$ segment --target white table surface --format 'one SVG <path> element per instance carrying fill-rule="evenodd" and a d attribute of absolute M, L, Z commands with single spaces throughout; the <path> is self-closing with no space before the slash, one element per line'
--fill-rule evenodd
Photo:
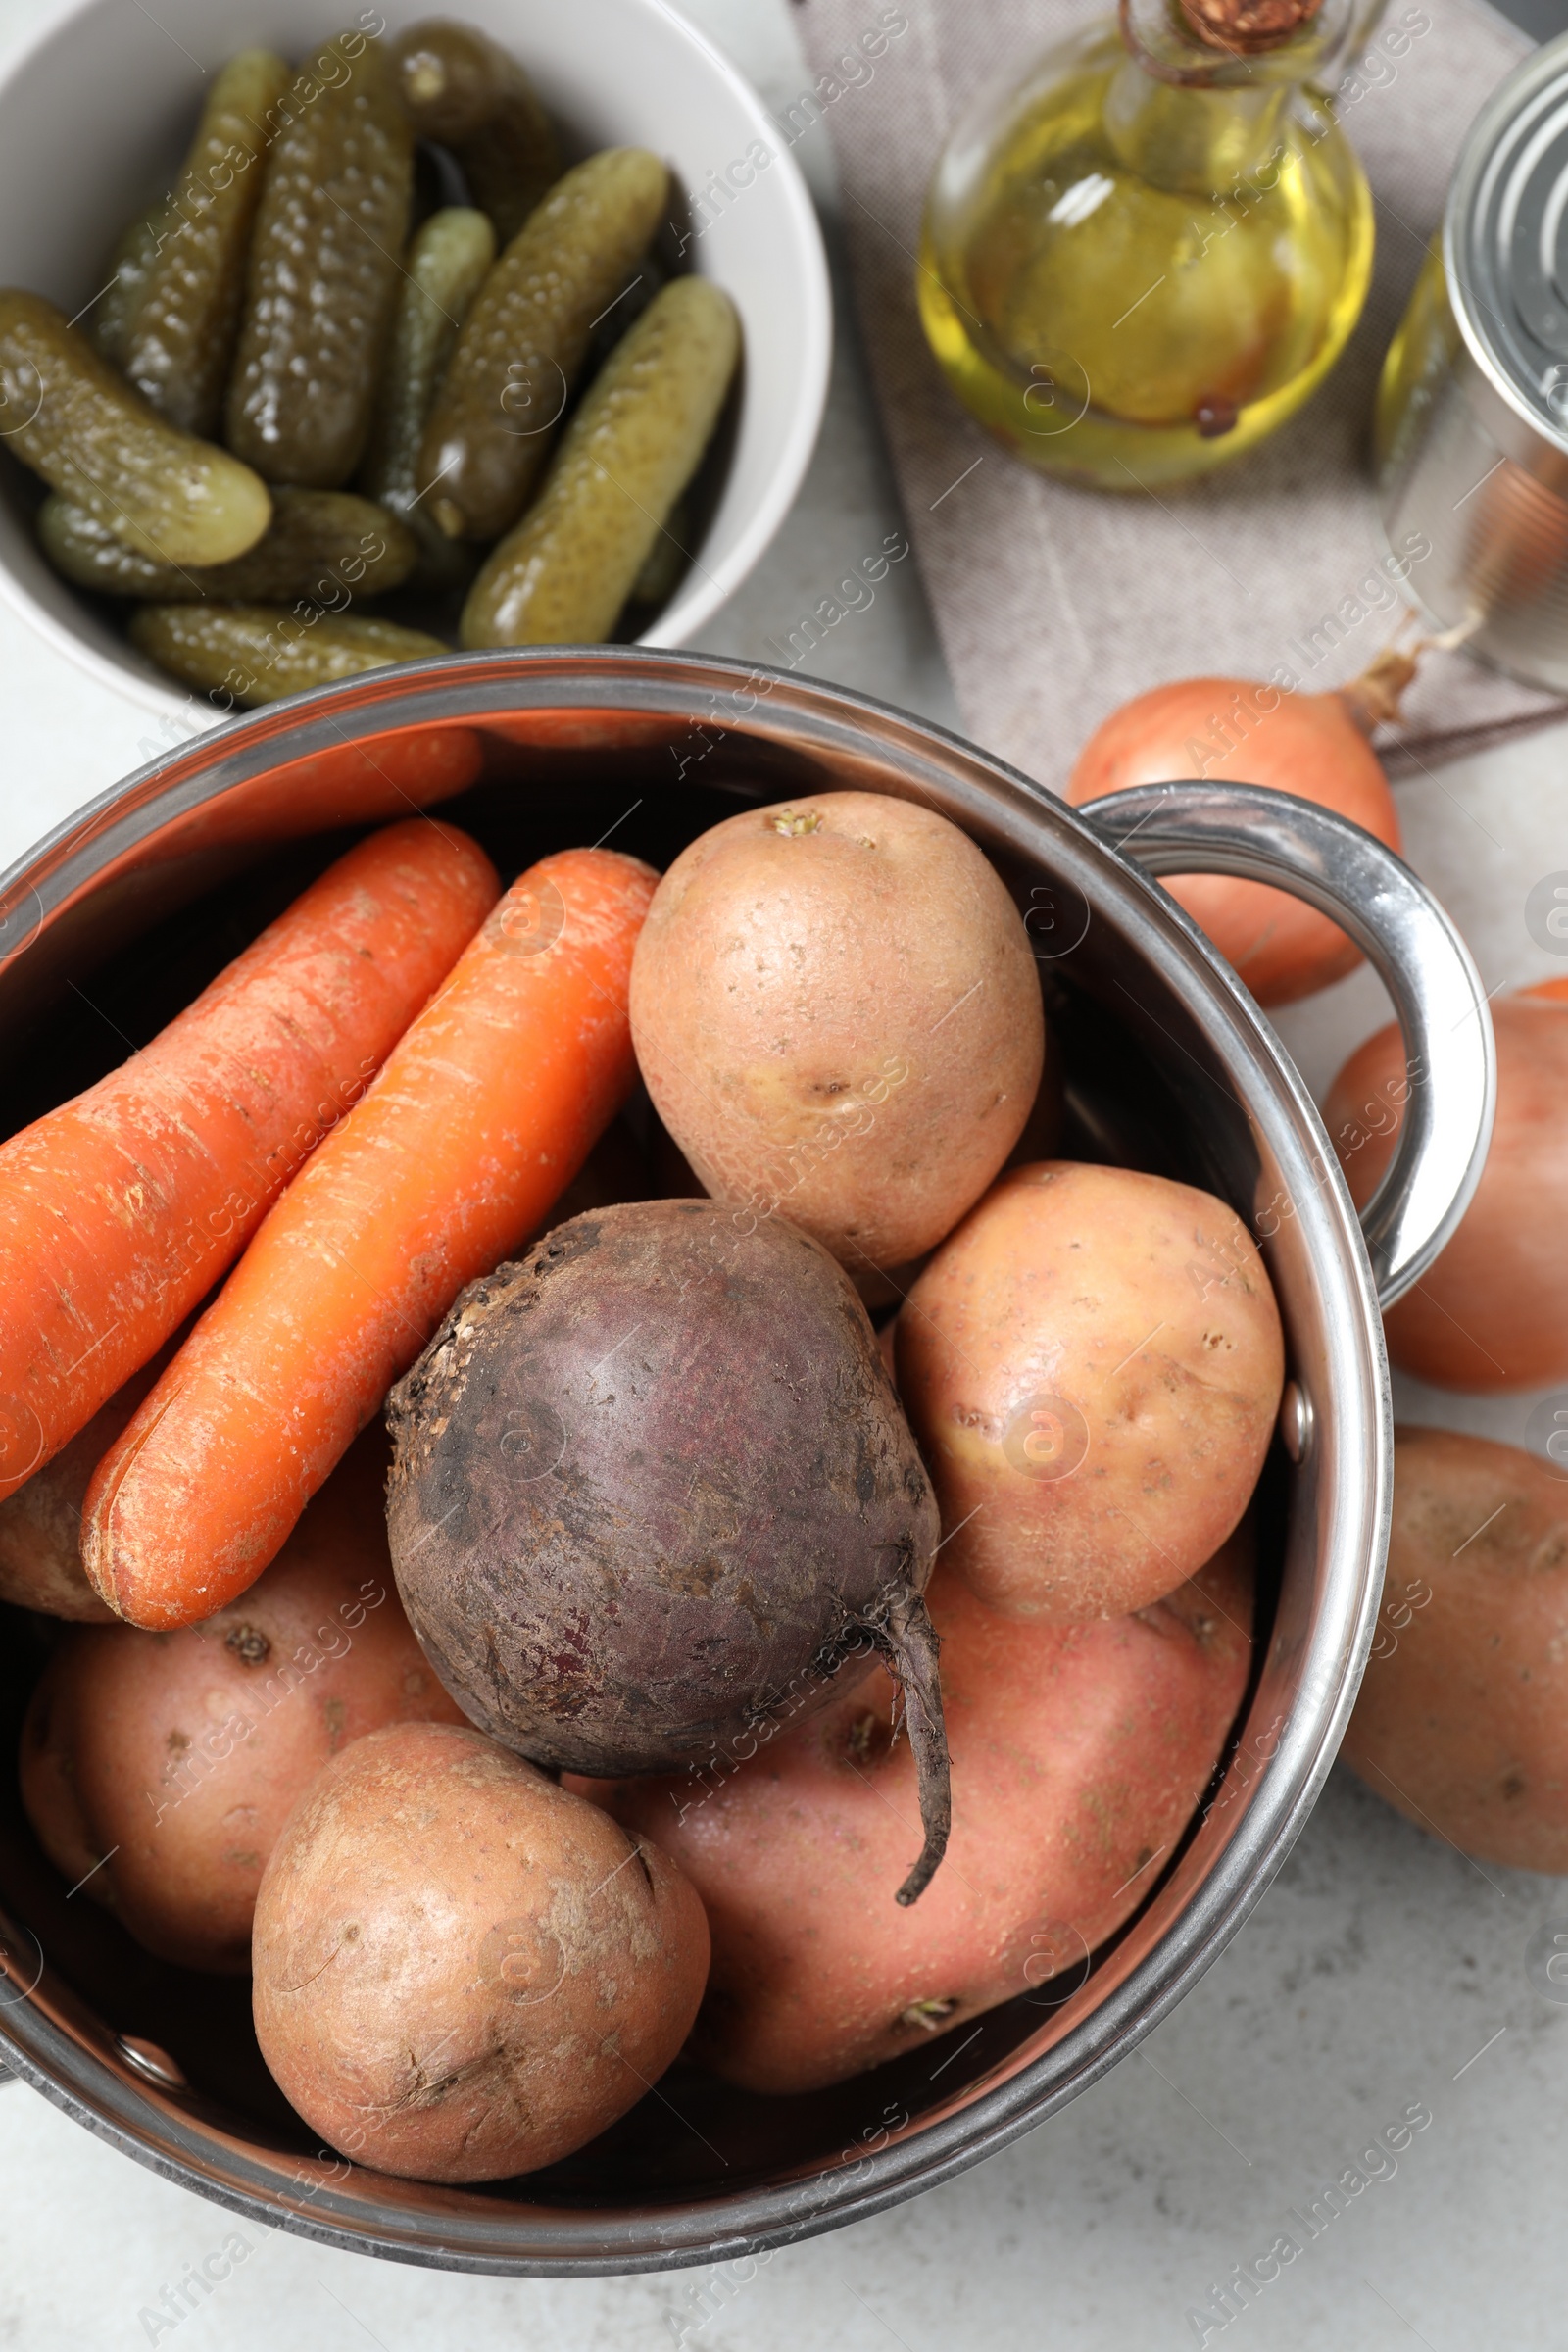
<path fill-rule="evenodd" d="M 1559 2352 L 1568 2339 L 1562 2238 L 1568 2173 L 1568 2008 L 1542 1999 L 1526 1975 L 1525 1944 L 1541 1923 L 1568 1924 L 1568 1884 L 1477 1866 L 1408 1826 L 1340 1771 L 1290 1861 L 1228 1954 L 1136 2055 L 1054 2123 L 960 2180 L 865 2225 L 781 2252 L 740 2291 L 700 2272 L 553 2285 L 466 2278 L 374 2263 L 246 2226 L 253 2251 L 213 2297 L 156 2340 L 189 2352 L 261 2352 L 262 2347 L 654 2352 L 684 2334 L 688 2352 L 947 2351 L 1152 2352 L 1197 2341 L 1185 2312 L 1236 2264 L 1264 2252 L 1286 2220 L 1413 2101 L 1430 2107 L 1433 2124 L 1225 2333 L 1256 2352 Z M 0 2090 L 0 2347 L 98 2352 L 149 2342 L 141 2309 L 236 2228 L 232 2217 L 120 2158 L 22 2084 Z M 1568 741 L 1559 730 L 1398 787 L 1410 856 L 1465 928 L 1489 989 L 1552 969 L 1523 927 L 1530 884 L 1568 861 Z M 710 649 L 756 658 L 900 519 L 843 302 L 841 343 L 827 430 L 803 497 L 767 560 L 707 636 Z M 0 614 L 0 698 L 8 745 L 0 806 L 0 864 L 136 763 L 147 718 Z M 911 564 L 821 649 L 821 673 L 956 724 L 953 700 Z M 687 0 L 692 14 L 780 106 L 808 85 L 785 0 Z M 1351 1046 L 1388 1016 L 1377 983 L 1362 973 L 1280 1022 L 1311 1084 L 1321 1090 Z M 1475 1406 L 1408 1389 L 1396 1400 L 1404 1413 L 1520 1441 L 1530 1398 Z M 50 0 L 0 0 L 0 56 L 55 12 Z M 797 148 L 832 223 L 832 168 L 821 124 Z"/>

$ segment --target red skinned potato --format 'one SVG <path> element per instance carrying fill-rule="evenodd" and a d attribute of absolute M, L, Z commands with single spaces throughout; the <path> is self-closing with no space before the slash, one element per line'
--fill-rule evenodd
<path fill-rule="evenodd" d="M 1568 1874 L 1568 1479 L 1548 1462 L 1511 1446 L 1436 1428 L 1396 1431 L 1393 1526 L 1381 1623 L 1342 1753 L 1372 1789 L 1413 1822 L 1479 1859 L 1538 1872 Z"/>
<path fill-rule="evenodd" d="M 477 2181 L 539 2169 L 583 2145 L 638 2101 L 682 2046 L 702 1997 L 710 1956 L 707 1923 L 697 1894 L 669 1857 L 472 1729 L 400 1725 L 364 1739 L 320 1775 L 286 1826 L 268 1868 L 256 1910 L 253 2008 L 261 2051 L 286 2097 L 331 2147 L 378 2171 L 425 2180 Z"/>
<path fill-rule="evenodd" d="M 996 871 L 965 834 L 917 803 L 847 791 L 740 813 L 700 836 L 670 866 L 655 895 L 634 959 L 629 1004 L 637 1058 L 659 1115 L 710 1196 L 764 1215 L 776 1210 L 819 1240 L 860 1281 L 917 1259 L 950 1230 L 1004 1165 L 1034 1104 L 1042 1074 L 1044 1023 L 1037 968 L 1022 919 Z"/>
<path fill-rule="evenodd" d="M 1489 1393 L 1542 1387 L 1568 1380 L 1568 1259 L 1562 1248 L 1561 1218 L 1568 1172 L 1568 983 L 1549 982 L 1492 1002 L 1497 1055 L 1497 1101 L 1493 1140 L 1476 1193 L 1455 1233 L 1431 1268 L 1384 1316 L 1389 1352 L 1397 1366 L 1436 1386 Z M 1364 1207 L 1393 1155 L 1411 1085 L 1400 1032 L 1392 1024 L 1359 1047 L 1332 1084 L 1322 1112 L 1354 1202 Z"/>
<path fill-rule="evenodd" d="M 567 1780 L 673 1855 L 706 1903 L 713 1940 L 710 1987 L 692 2043 L 693 2055 L 744 2089 L 778 2094 L 809 2090 L 875 2066 L 1056 1975 L 1072 1972 L 1143 1902 L 1209 1780 L 1247 1685 L 1251 1587 L 1241 1535 L 1198 1578 L 1141 1614 L 1087 1625 L 1014 1624 L 989 1611 L 941 1567 L 927 1595 L 942 1641 L 943 1694 L 953 1740 L 954 1827 L 948 1861 L 916 1907 L 903 1911 L 891 1898 L 892 1876 L 915 1819 L 914 1774 L 906 1742 L 891 1740 L 892 1685 L 882 1674 L 721 1774 L 603 1784 Z"/>
<path fill-rule="evenodd" d="M 896 1383 L 936 1487 L 944 1530 L 943 1561 L 989 1606 L 1011 1618 L 1118 1616 L 1169 1593 L 1218 1549 L 1245 1513 L 1271 1439 L 1283 1382 L 1283 1340 L 1277 1307 L 1254 1242 L 1233 1210 L 1204 1192 L 1137 1171 L 1053 1160 L 1007 1173 L 935 1255 L 897 1320 Z"/>
<path fill-rule="evenodd" d="M 40 1679 L 23 1729 L 20 1767 L 23 1801 L 46 1853 L 71 1884 L 115 1912 L 131 1935 L 158 1955 L 197 1969 L 243 1974 L 249 1966 L 252 1914 L 264 1867 L 285 1818 L 322 1765 L 363 1734 L 397 1719 L 466 1720 L 422 1656 L 397 1599 L 386 1544 L 380 1494 L 387 1446 L 379 1431 L 363 1438 L 308 1509 L 279 1558 L 241 1599 L 204 1624 L 162 1636 L 120 1625 L 76 1629 L 64 1642 Z"/>
<path fill-rule="evenodd" d="M 1194 777 L 1278 789 L 1305 798 L 1365 828 L 1396 851 L 1402 846 L 1397 811 L 1382 766 L 1368 740 L 1373 723 L 1397 711 L 1397 696 L 1379 696 L 1379 662 L 1351 689 L 1311 696 L 1234 678 L 1202 677 L 1162 685 L 1128 702 L 1102 724 L 1083 749 L 1067 787 L 1066 799 L 1076 807 L 1130 787 Z M 1362 961 L 1360 951 L 1333 921 L 1281 890 L 1232 877 L 1200 875 L 1167 879 L 1162 885 L 1192 915 L 1264 1006 L 1292 1003 L 1343 977 Z M 1391 657 L 1401 684 L 1410 666 L 1404 657 Z"/>

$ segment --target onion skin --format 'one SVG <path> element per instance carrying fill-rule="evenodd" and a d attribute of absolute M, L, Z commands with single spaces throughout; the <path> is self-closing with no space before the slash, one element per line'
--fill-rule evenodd
<path fill-rule="evenodd" d="M 1568 1262 L 1561 1240 L 1561 1208 L 1568 1183 L 1568 982 L 1551 981 L 1493 1002 L 1498 1062 L 1497 1107 L 1493 1141 L 1476 1194 L 1455 1234 L 1427 1274 L 1384 1317 L 1390 1355 L 1399 1367 L 1433 1385 L 1485 1394 L 1528 1390 L 1568 1381 Z M 1332 1084 L 1323 1114 L 1356 1206 L 1369 1200 L 1392 1155 L 1409 1084 L 1400 1033 L 1392 1024 L 1361 1045 Z"/>
<path fill-rule="evenodd" d="M 1294 793 L 1362 826 L 1395 851 L 1402 848 L 1398 815 L 1387 779 L 1358 717 L 1354 690 L 1310 696 L 1237 678 L 1201 677 L 1158 686 L 1121 706 L 1090 738 L 1073 770 L 1065 796 L 1073 807 L 1139 785 L 1196 778 L 1243 783 Z M 1167 879 L 1164 886 L 1201 927 L 1264 1007 L 1292 1003 L 1348 975 L 1362 959 L 1360 952 L 1335 923 L 1284 893 L 1259 883 L 1201 875 Z"/>

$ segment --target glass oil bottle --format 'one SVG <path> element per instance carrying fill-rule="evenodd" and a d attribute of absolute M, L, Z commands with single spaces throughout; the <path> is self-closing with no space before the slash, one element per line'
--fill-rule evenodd
<path fill-rule="evenodd" d="M 920 315 L 932 350 L 965 405 L 1018 457 L 1048 472 L 1125 492 L 1204 473 L 1259 442 L 1301 405 L 1334 364 L 1358 318 L 1370 280 L 1374 233 L 1368 183 L 1321 85 L 1368 22 L 1355 0 L 1122 0 L 1119 16 L 1050 51 L 1022 80 L 983 97 L 942 155 L 928 194 L 917 278 Z"/>

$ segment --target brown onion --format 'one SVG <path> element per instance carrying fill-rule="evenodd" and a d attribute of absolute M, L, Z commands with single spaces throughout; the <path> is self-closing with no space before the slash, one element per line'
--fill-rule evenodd
<path fill-rule="evenodd" d="M 1414 671 L 1414 656 L 1389 651 L 1348 688 L 1321 694 L 1289 693 L 1278 685 L 1228 677 L 1200 677 L 1160 685 L 1121 706 L 1090 738 L 1073 770 L 1065 796 L 1074 807 L 1134 786 L 1197 778 L 1248 783 L 1296 794 L 1358 824 L 1396 851 L 1401 845 L 1399 819 L 1383 768 L 1368 739 L 1374 726 L 1397 715 L 1398 695 Z M 1263 1005 L 1287 1004 L 1343 977 L 1361 961 L 1360 952 L 1336 924 L 1299 901 L 1265 885 L 1228 877 L 1198 875 L 1171 879 L 1165 886 L 1212 940 Z"/>

